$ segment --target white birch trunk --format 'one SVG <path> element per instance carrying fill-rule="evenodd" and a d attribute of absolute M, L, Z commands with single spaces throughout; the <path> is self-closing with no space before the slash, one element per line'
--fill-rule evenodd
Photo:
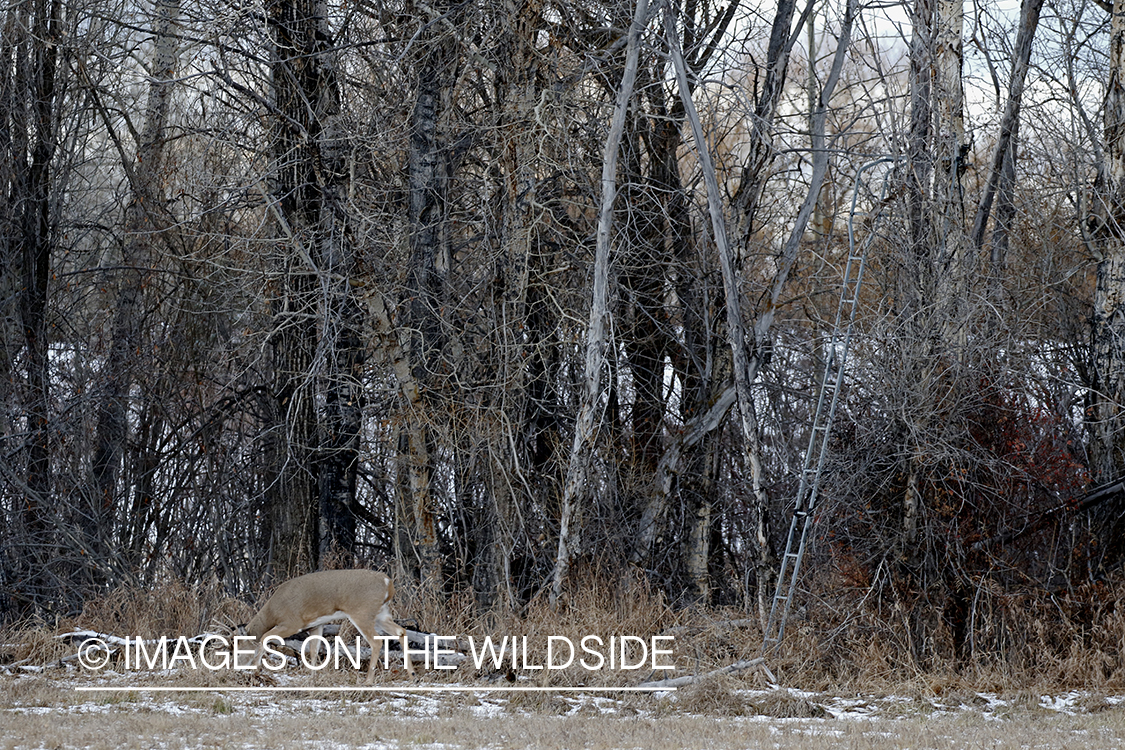
<path fill-rule="evenodd" d="M 628 35 L 625 66 L 603 157 L 602 184 L 602 199 L 597 228 L 591 310 L 587 337 L 584 384 L 566 478 L 561 513 L 558 548 L 549 599 L 554 607 L 561 597 L 574 553 L 580 545 L 581 506 L 589 487 L 589 467 L 598 427 L 596 416 L 602 396 L 601 374 L 604 365 L 607 340 L 609 257 L 613 219 L 613 206 L 616 195 L 616 176 L 618 155 L 639 61 L 639 40 L 647 18 L 648 0 L 638 0 Z"/>
<path fill-rule="evenodd" d="M 1095 375 L 1093 442 L 1091 446 L 1091 466 L 1094 484 L 1105 483 L 1120 475 L 1125 457 L 1125 413 L 1122 407 L 1125 400 L 1125 0 L 1114 0 L 1111 13 L 1109 72 L 1104 110 L 1105 166 L 1098 209 L 1100 223 L 1099 240 L 1100 257 L 1097 269 L 1092 332 Z"/>

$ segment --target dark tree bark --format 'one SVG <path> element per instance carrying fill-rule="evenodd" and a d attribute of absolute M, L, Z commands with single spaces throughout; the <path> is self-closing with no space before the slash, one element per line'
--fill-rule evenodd
<path fill-rule="evenodd" d="M 629 452 L 630 470 L 639 478 L 652 477 L 660 455 L 663 417 L 663 359 L 667 348 L 663 289 L 669 259 L 663 239 L 663 220 L 655 179 L 656 164 L 667 157 L 654 152 L 656 133 L 652 132 L 641 106 L 631 108 L 622 145 L 621 174 L 622 220 L 619 282 L 624 313 L 621 317 L 622 341 L 633 386 L 630 419 Z M 643 91 L 650 90 L 646 66 L 640 66 L 638 88 Z M 645 164 L 651 173 L 646 176 Z"/>
<path fill-rule="evenodd" d="M 497 46 L 495 91 L 498 129 L 497 192 L 501 205 L 498 220 L 499 260 L 503 279 L 493 322 L 500 381 L 507 386 L 499 404 L 509 429 L 501 429 L 489 436 L 494 465 L 489 467 L 490 491 L 475 525 L 479 560 L 473 572 L 473 586 L 482 608 L 515 607 L 517 592 L 513 559 L 516 548 L 529 548 L 528 528 L 520 529 L 516 509 L 524 500 L 525 482 L 542 483 L 548 479 L 545 465 L 551 454 L 548 435 L 551 430 L 551 365 L 544 358 L 552 331 L 551 315 L 542 298 L 541 277 L 547 251 L 543 246 L 542 234 L 549 231 L 540 193 L 542 131 L 535 112 L 542 87 L 540 54 L 535 48 L 544 3 L 538 1 L 505 0 L 497 17 L 501 30 Z M 509 428 L 520 438 L 510 440 Z M 535 465 L 535 472 L 520 468 Z"/>
<path fill-rule="evenodd" d="M 339 149 L 340 133 L 332 132 L 331 121 L 339 112 L 339 89 L 331 59 L 332 47 L 327 8 L 317 0 L 272 0 L 267 5 L 267 17 L 275 47 L 272 85 L 277 115 L 273 121 L 273 181 L 271 187 L 274 212 L 282 242 L 281 292 L 275 303 L 274 362 L 277 394 L 273 448 L 275 471 L 270 501 L 271 555 L 275 576 L 290 577 L 315 566 L 319 557 L 320 499 L 331 505 L 330 529 L 340 530 L 338 496 L 332 493 L 342 485 L 348 491 L 350 428 L 337 425 L 327 438 L 342 440 L 342 447 L 329 453 L 343 470 L 342 479 L 319 481 L 318 467 L 320 433 L 315 403 L 316 385 L 312 372 L 318 341 L 322 273 L 326 284 L 339 283 L 328 274 L 341 269 L 339 244 L 346 242 L 340 220 L 347 176 Z"/>
<path fill-rule="evenodd" d="M 340 567 L 350 567 L 356 552 L 357 515 L 356 502 L 363 400 L 361 379 L 365 348 L 359 333 L 361 325 L 361 311 L 357 301 L 347 288 L 333 289 L 326 325 L 331 329 L 326 339 L 331 342 L 329 370 L 323 379 L 324 409 L 321 425 L 320 454 L 318 462 L 320 529 L 320 559 L 323 563 L 330 555 Z"/>
<path fill-rule="evenodd" d="M 25 94 L 30 84 L 27 78 L 29 73 L 27 33 L 29 12 L 28 4 L 14 4 L 5 11 L 0 48 L 0 191 L 0 250 L 3 254 L 0 258 L 0 337 L 0 403 L 4 404 L 3 419 L 9 425 L 14 418 L 14 365 L 24 340 L 18 304 L 22 263 L 17 254 L 22 199 L 25 193 L 27 176 L 27 148 L 28 98 Z"/>
<path fill-rule="evenodd" d="M 406 326 L 410 334 L 408 355 L 414 369 L 413 378 L 421 387 L 421 402 L 412 406 L 407 416 L 408 503 L 409 537 L 413 552 L 410 563 L 426 589 L 436 594 L 442 591 L 441 559 L 437 529 L 437 513 L 432 481 L 431 409 L 437 406 L 434 397 L 445 351 L 441 310 L 445 273 L 450 263 L 446 226 L 450 155 L 442 122 L 449 106 L 458 60 L 456 44 L 445 29 L 452 6 L 443 2 L 434 7 L 435 18 L 422 13 L 424 26 L 415 63 L 417 78 L 414 105 L 411 117 L 407 175 L 409 237 L 408 298 L 404 303 Z"/>
<path fill-rule="evenodd" d="M 58 39 L 61 11 L 60 0 L 38 0 L 30 5 L 31 33 L 22 43 L 27 45 L 27 57 L 17 54 L 17 66 L 31 64 L 16 71 L 17 95 L 29 104 L 30 123 L 17 116 L 14 127 L 28 127 L 31 137 L 25 148 L 15 149 L 15 177 L 9 199 L 15 204 L 18 223 L 14 255 L 20 265 L 19 309 L 26 356 L 26 459 L 22 511 L 29 552 L 25 558 L 26 571 L 22 605 L 42 604 L 59 593 L 51 581 L 47 563 L 52 556 L 54 510 L 51 504 L 51 385 L 47 315 L 50 275 L 55 236 L 51 213 L 55 199 L 52 168 L 56 146 L 58 104 L 56 100 Z"/>
<path fill-rule="evenodd" d="M 681 177 L 680 150 L 683 143 L 684 105 L 678 91 L 653 83 L 646 71 L 642 89 L 649 108 L 644 121 L 634 116 L 626 139 L 623 194 L 627 245 L 620 264 L 629 332 L 623 339 L 634 383 L 631 468 L 645 484 L 647 495 L 639 510 L 640 527 L 629 550 L 630 561 L 666 578 L 674 600 L 707 601 L 709 588 L 707 571 L 710 554 L 712 503 L 709 465 L 715 443 L 707 435 L 684 443 L 673 437 L 681 467 L 671 467 L 665 459 L 670 449 L 664 443 L 664 420 L 668 407 L 664 399 L 664 360 L 670 355 L 682 382 L 681 417 L 686 423 L 706 410 L 723 386 L 707 368 L 707 311 L 703 308 L 705 275 L 694 239 L 689 210 L 690 200 Z M 738 4 L 734 1 L 725 8 L 702 8 L 692 3 L 684 9 L 685 64 L 694 74 L 706 68 L 723 39 Z M 674 312 L 666 303 L 665 288 L 674 282 L 677 293 Z M 673 331 L 677 321 L 682 327 L 683 350 L 679 350 Z M 665 482 L 669 469 L 680 473 L 676 483 Z M 688 81 L 689 91 L 695 91 L 696 79 Z M 667 514 L 670 506 L 677 508 L 674 519 Z M 658 536 L 665 538 L 662 546 L 652 544 Z M 699 29 L 708 30 L 701 39 Z"/>
<path fill-rule="evenodd" d="M 774 157 L 773 135 L 771 131 L 785 83 L 791 49 L 796 37 L 791 29 L 798 0 L 779 0 L 772 24 L 763 79 L 752 122 L 747 158 L 741 170 L 739 186 L 732 200 L 738 223 L 736 243 L 743 246 L 747 244 L 756 228 L 755 224 L 760 201 L 769 175 L 769 169 Z M 811 11 L 812 4 L 808 3 L 804 16 Z"/>
<path fill-rule="evenodd" d="M 319 134 L 316 157 L 321 201 L 316 235 L 316 262 L 323 270 L 320 280 L 323 311 L 320 344 L 326 362 L 317 383 L 324 405 L 319 421 L 317 471 L 320 523 L 319 561 L 333 555 L 335 564 L 349 567 L 355 556 L 357 524 L 357 484 L 363 405 L 362 378 L 366 348 L 361 335 L 362 311 L 354 292 L 355 254 L 348 227 L 349 172 L 335 51 L 322 18 L 318 55 L 317 88 L 306 92 L 305 97 L 317 104 L 314 127 Z"/>

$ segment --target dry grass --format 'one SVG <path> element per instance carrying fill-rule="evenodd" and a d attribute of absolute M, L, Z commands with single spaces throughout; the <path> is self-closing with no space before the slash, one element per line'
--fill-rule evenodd
<path fill-rule="evenodd" d="M 68 747 L 95 750 L 102 748 L 295 748 L 363 746 L 369 748 L 587 748 L 608 750 L 641 747 L 651 750 L 777 748 L 810 750 L 977 747 L 1011 750 L 1028 747 L 1082 750 L 1119 746 L 1125 741 L 1125 711 L 1101 708 L 1095 713 L 1067 715 L 1043 709 L 1030 692 L 1022 701 L 1018 695 L 1007 712 L 986 715 L 974 710 L 944 713 L 922 710 L 916 701 L 872 701 L 885 720 L 826 719 L 818 701 L 782 693 L 748 697 L 731 681 L 696 687 L 675 699 L 641 695 L 599 706 L 589 699 L 554 696 L 524 700 L 464 695 L 442 697 L 338 693 L 312 698 L 273 694 L 152 694 L 141 691 L 106 695 L 75 693 L 70 685 L 41 677 L 0 678 L 0 748 Z"/>
<path fill-rule="evenodd" d="M 453 597 L 445 604 L 408 592 L 400 592 L 393 607 L 397 621 L 409 627 L 415 622 L 427 631 L 473 641 L 479 654 L 483 652 L 484 638 L 489 636 L 498 650 L 507 638 L 503 660 L 498 670 L 491 657 L 485 660 L 479 672 L 471 664 L 445 674 L 448 679 L 463 680 L 467 670 L 480 680 L 502 684 L 518 680 L 541 686 L 574 685 L 620 686 L 634 684 L 652 675 L 650 654 L 648 669 L 622 670 L 608 668 L 611 637 L 615 646 L 621 636 L 637 636 L 651 643 L 650 638 L 682 623 L 689 616 L 672 611 L 660 596 L 641 588 L 623 594 L 615 583 L 593 580 L 586 586 L 578 588 L 567 602 L 557 610 L 551 608 L 544 597 L 536 599 L 519 612 L 475 614 L 473 601 L 467 597 Z M 677 670 L 700 664 L 712 666 L 717 663 L 680 649 L 682 639 L 673 641 Z M 603 654 L 603 669 L 593 670 L 582 667 L 581 659 L 594 666 L 598 658 L 582 651 L 582 640 L 589 636 L 601 639 L 586 642 L 589 648 Z M 556 637 L 550 663 L 561 666 L 570 654 L 566 641 L 574 645 L 572 664 L 564 669 L 535 669 L 548 664 L 549 637 Z M 631 643 L 627 654 L 635 663 L 640 654 Z M 517 657 L 513 665 L 511 645 L 518 644 Z"/>
<path fill-rule="evenodd" d="M 1066 592 L 1034 590 L 1008 591 L 996 583 L 983 582 L 972 598 L 971 631 L 957 649 L 938 598 L 923 611 L 905 614 L 889 601 L 877 602 L 868 590 L 842 587 L 827 577 L 812 584 L 826 599 L 809 605 L 788 627 L 784 647 L 770 667 L 789 681 L 822 691 L 852 686 L 865 690 L 887 689 L 904 681 L 946 682 L 952 690 L 961 687 L 995 691 L 1033 685 L 1048 692 L 1071 689 L 1125 690 L 1125 574 Z"/>
<path fill-rule="evenodd" d="M 676 691 L 675 700 L 662 701 L 660 705 L 663 713 L 682 712 L 693 714 L 717 716 L 748 716 L 754 713 L 748 698 L 737 690 L 738 684 L 727 675 L 711 680 L 693 684 Z"/>
<path fill-rule="evenodd" d="M 187 584 L 177 579 L 170 579 L 151 589 L 122 587 L 87 603 L 79 617 L 63 623 L 63 627 L 75 629 L 91 629 L 99 632 L 148 638 L 190 636 L 207 631 L 223 630 L 239 623 L 245 622 L 252 616 L 254 608 L 241 601 L 225 596 L 215 587 Z"/>
<path fill-rule="evenodd" d="M 0 631 L 0 664 L 21 664 L 42 665 L 54 663 L 73 652 L 73 648 L 67 643 L 56 638 L 57 630 L 38 620 L 26 621 Z"/>
<path fill-rule="evenodd" d="M 770 692 L 752 701 L 751 704 L 757 714 L 774 718 L 787 719 L 799 719 L 826 718 L 829 714 L 824 707 L 802 696 L 792 694 L 786 691 L 779 690 Z"/>
<path fill-rule="evenodd" d="M 408 590 L 398 592 L 393 608 L 399 622 L 444 635 L 475 638 L 479 650 L 485 636 L 509 639 L 509 649 L 499 671 L 488 662 L 478 671 L 469 663 L 454 671 L 431 670 L 424 677 L 429 682 L 457 681 L 487 685 L 524 684 L 548 686 L 573 685 L 625 686 L 660 677 L 703 673 L 760 652 L 760 634 L 741 611 L 671 609 L 661 595 L 638 581 L 629 586 L 595 577 L 583 583 L 556 612 L 539 598 L 517 613 L 478 615 L 468 594 L 439 601 Z M 904 646 L 893 621 L 878 620 L 872 612 L 839 613 L 828 608 L 814 609 L 791 624 L 783 649 L 768 664 L 783 684 L 836 695 L 893 693 L 930 698 L 1028 690 L 1047 694 L 1078 688 L 1108 694 L 1125 692 L 1125 605 L 1124 580 L 1115 586 L 1104 585 L 1090 610 L 1094 623 L 1079 632 L 1072 621 L 1048 622 L 1049 606 L 1025 595 L 1016 606 L 1009 601 L 1008 651 L 996 654 L 982 651 L 970 660 L 919 663 Z M 146 637 L 193 635 L 205 631 L 225 633 L 228 626 L 250 619 L 254 605 L 225 597 L 215 589 L 168 580 L 154 590 L 120 589 L 89 603 L 79 617 L 50 626 L 41 622 L 24 623 L 0 633 L 0 664 L 50 665 L 74 651 L 74 646 L 53 636 L 74 629 L 90 629 L 112 634 Z M 532 669 L 547 662 L 548 636 L 562 636 L 578 646 L 586 635 L 601 638 L 600 652 L 607 656 L 611 638 L 630 635 L 647 639 L 660 634 L 674 634 L 674 675 L 650 670 L 586 669 L 579 663 L 580 651 L 568 669 Z M 780 716 L 781 709 L 748 708 L 728 696 L 738 690 L 763 686 L 757 673 L 745 673 L 727 678 L 698 699 L 685 692 L 684 700 L 714 701 L 713 713 L 734 716 L 760 712 Z M 308 676 L 317 684 L 332 685 L 357 679 L 328 669 Z M 519 658 L 512 664 L 511 642 L 520 643 Z M 1026 628 L 1016 632 L 1017 613 L 1024 614 Z M 378 671 L 380 680 L 398 679 Z"/>
<path fill-rule="evenodd" d="M 1009 661 L 987 655 L 958 665 L 924 669 L 903 654 L 891 624 L 840 629 L 817 611 L 795 624 L 781 654 L 769 664 L 784 682 L 811 692 L 765 691 L 756 673 L 741 673 L 696 683 L 670 695 L 633 694 L 475 693 L 429 695 L 351 691 L 365 676 L 352 670 L 288 668 L 275 678 L 230 671 L 187 670 L 98 675 L 57 666 L 75 647 L 54 636 L 78 628 L 145 637 L 190 635 L 248 619 L 254 607 L 203 588 L 169 582 L 155 591 L 121 590 L 89 604 L 79 618 L 52 626 L 39 622 L 24 623 L 0 633 L 0 663 L 45 666 L 39 674 L 0 671 L 0 748 L 63 747 L 159 747 L 303 748 L 317 746 L 515 748 L 798 748 L 987 747 L 1098 748 L 1125 745 L 1125 705 L 1114 697 L 1125 692 L 1120 650 L 1125 639 L 1125 619 L 1112 612 L 1069 645 L 1040 618 L 1019 636 L 1020 647 Z M 584 637 L 673 634 L 676 675 L 705 672 L 760 651 L 759 633 L 736 611 L 674 611 L 659 595 L 636 584 L 630 592 L 592 580 L 557 611 L 537 600 L 519 613 L 476 617 L 470 597 L 455 597 L 444 603 L 401 592 L 394 607 L 400 621 L 445 635 L 527 638 L 529 664 L 545 664 L 547 636 L 564 636 L 577 643 Z M 592 672 L 575 665 L 563 670 L 512 669 L 509 657 L 503 669 L 430 670 L 411 682 L 401 672 L 376 670 L 376 684 L 388 688 L 456 683 L 486 688 L 512 685 L 629 686 L 654 676 L 650 670 Z M 343 689 L 311 694 L 249 692 L 153 693 L 144 686 L 246 687 L 269 683 Z M 1063 714 L 1041 697 L 1082 687 Z M 74 686 L 108 684 L 142 688 L 114 693 L 78 693 Z M 885 720 L 863 721 L 830 718 L 843 705 Z"/>

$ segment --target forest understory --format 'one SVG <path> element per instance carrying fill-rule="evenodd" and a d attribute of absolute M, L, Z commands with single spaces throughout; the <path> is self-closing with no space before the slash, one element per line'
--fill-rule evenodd
<path fill-rule="evenodd" d="M 392 605 L 396 621 L 414 632 L 449 637 L 444 646 L 469 657 L 454 668 L 424 670 L 419 684 L 440 684 L 634 687 L 646 681 L 689 675 L 712 675 L 705 681 L 761 687 L 774 684 L 806 691 L 844 694 L 883 693 L 905 687 L 934 695 L 965 690 L 998 693 L 1031 690 L 1053 693 L 1077 690 L 1125 694 L 1125 613 L 1120 609 L 1125 580 L 1108 581 L 1074 595 L 978 592 L 967 623 L 950 622 L 937 611 L 929 618 L 863 591 L 837 590 L 837 597 L 805 600 L 790 620 L 786 638 L 777 650 L 762 651 L 761 621 L 736 608 L 670 608 L 659 593 L 640 587 L 620 593 L 593 580 L 566 606 L 554 609 L 543 598 L 516 612 L 479 615 L 469 596 L 439 602 L 431 596 L 399 594 Z M 8 677 L 26 674 L 96 677 L 99 670 L 84 669 L 74 656 L 85 637 L 160 639 L 190 638 L 209 633 L 230 638 L 257 611 L 253 603 L 220 595 L 217 590 L 170 581 L 156 590 L 121 589 L 89 603 L 80 615 L 49 624 L 35 619 L 5 628 L 0 668 Z M 183 663 L 174 684 L 269 685 L 272 676 L 287 679 L 313 677 L 315 684 L 341 687 L 355 683 L 355 670 L 296 665 L 298 642 L 289 644 L 290 665 L 279 672 L 205 669 L 202 662 Z M 631 669 L 607 664 L 609 638 L 626 635 L 647 641 L 658 635 L 662 656 L 638 657 L 630 645 Z M 544 653 L 550 637 L 578 644 L 590 636 L 602 639 L 565 668 L 562 657 Z M 387 648 L 389 662 L 376 669 L 383 682 L 406 686 L 399 647 L 392 639 Z M 768 667 L 715 676 L 716 670 L 761 656 Z M 177 674 L 131 663 L 121 668 L 147 680 Z M 523 645 L 497 657 L 497 649 L 482 645 L 486 636 L 498 647 L 504 638 Z M 338 632 L 347 644 L 358 634 L 346 624 Z M 105 669 L 122 666 L 120 647 Z M 962 642 L 955 641 L 955 629 L 962 628 Z"/>
<path fill-rule="evenodd" d="M 834 601 L 810 603 L 795 620 L 781 649 L 765 660 L 778 682 L 752 670 L 711 677 L 677 689 L 643 693 L 606 691 L 516 692 L 510 688 L 628 688 L 662 675 L 651 671 L 495 669 L 466 663 L 454 670 L 423 670 L 412 679 L 400 668 L 380 669 L 370 692 L 355 668 L 314 670 L 294 664 L 268 676 L 230 670 L 123 668 L 119 660 L 93 671 L 75 662 L 76 632 L 156 637 L 220 633 L 254 611 L 250 603 L 171 581 L 157 590 L 120 590 L 89 604 L 81 616 L 51 624 L 30 622 L 6 629 L 0 639 L 0 743 L 9 748 L 225 747 L 506 748 L 834 748 L 1111 748 L 1125 743 L 1125 633 L 1116 604 L 1125 587 L 1107 583 L 1087 611 L 1066 613 L 1064 600 L 981 596 L 978 641 L 1002 648 L 956 659 L 947 646 L 934 645 L 927 664 L 917 658 L 894 617 L 864 609 L 864 598 L 845 595 Z M 537 602 L 517 614 L 482 619 L 462 604 L 406 596 L 396 607 L 397 621 L 445 634 L 527 636 L 530 643 L 543 645 L 548 637 L 663 633 L 674 637 L 671 675 L 700 674 L 761 652 L 760 625 L 729 609 L 672 610 L 650 591 L 614 595 L 593 585 L 562 610 Z M 524 664 L 544 664 L 542 648 L 534 647 Z M 943 638 L 937 626 L 929 637 Z"/>

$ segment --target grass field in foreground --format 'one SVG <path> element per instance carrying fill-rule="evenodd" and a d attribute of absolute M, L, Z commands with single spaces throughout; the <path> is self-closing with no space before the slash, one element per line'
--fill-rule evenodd
<path fill-rule="evenodd" d="M 1031 690 L 1001 695 L 967 692 L 927 695 L 917 692 L 849 696 L 749 688 L 734 680 L 721 680 L 668 694 L 603 695 L 472 693 L 421 694 L 340 692 L 311 694 L 254 692 L 155 693 L 144 691 L 89 693 L 73 689 L 93 682 L 61 676 L 8 676 L 0 679 L 0 748 L 164 748 L 308 748 L 361 747 L 375 750 L 477 748 L 581 748 L 670 750 L 684 748 L 808 750 L 932 748 L 1066 748 L 1073 750 L 1125 748 L 1125 698 L 1081 691 L 1048 697 Z M 289 685 L 305 684 L 299 675 Z"/>

